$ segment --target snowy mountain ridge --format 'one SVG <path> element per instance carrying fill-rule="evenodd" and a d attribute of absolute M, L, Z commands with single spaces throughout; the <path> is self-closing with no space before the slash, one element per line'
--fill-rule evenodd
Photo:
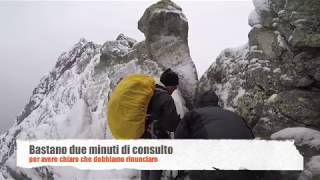
<path fill-rule="evenodd" d="M 97 139 L 112 138 L 110 131 L 106 130 L 105 106 L 112 86 L 125 74 L 134 73 L 144 73 L 159 76 L 162 71 L 157 62 L 150 60 L 146 60 L 142 64 L 138 64 L 138 59 L 133 59 L 128 62 L 111 66 L 107 66 L 101 57 L 105 49 L 111 46 L 114 54 L 120 54 L 121 57 L 133 51 L 128 42 L 123 40 L 110 41 L 101 46 L 86 41 L 82 39 L 69 51 L 62 54 L 59 58 L 56 66 L 48 75 L 41 79 L 39 86 L 34 90 L 29 102 L 11 129 L 1 136 L 1 143 L 0 147 L 1 153 L 1 161 L 5 166 L 3 167 L 5 176 L 16 178 L 9 169 L 16 169 L 15 164 L 15 139 L 57 139 L 92 138 Z M 39 172 L 36 170 L 27 170 L 18 168 L 16 173 L 35 179 L 39 178 Z M 52 178 L 60 176 L 66 178 L 68 174 L 61 175 L 55 167 L 45 167 L 41 168 L 35 168 L 47 172 L 52 172 Z M 120 178 L 129 178 L 129 174 L 121 171 L 112 173 L 108 172 L 102 176 L 110 175 L 114 176 L 118 173 Z M 122 44 L 119 46 L 113 47 L 112 44 Z M 181 99 L 178 103 L 184 102 Z M 80 171 L 73 170 L 80 174 Z M 97 174 L 92 174 L 94 178 Z M 178 99 L 182 97 L 177 95 Z"/>
<path fill-rule="evenodd" d="M 183 39 L 179 36 L 165 32 L 163 28 L 159 35 L 165 39 L 169 39 L 170 43 L 161 41 L 157 42 L 162 48 L 168 49 L 172 49 L 171 53 L 166 55 L 165 59 L 161 57 L 154 58 L 151 54 L 161 54 L 162 52 L 146 48 L 150 43 L 148 40 L 140 42 L 121 34 L 115 40 L 105 42 L 102 46 L 82 39 L 70 50 L 61 54 L 54 68 L 49 74 L 42 78 L 39 85 L 35 88 L 29 101 L 22 112 L 18 117 L 13 126 L 5 133 L 0 136 L 0 179 L 71 179 L 76 173 L 78 178 L 83 179 L 92 179 L 108 177 L 115 179 L 137 179 L 139 171 L 133 170 L 109 171 L 83 171 L 69 167 L 44 167 L 29 169 L 25 169 L 16 167 L 16 148 L 15 139 L 72 139 L 76 138 L 95 139 L 108 139 L 112 138 L 111 134 L 106 123 L 106 104 L 109 96 L 117 81 L 126 74 L 137 73 L 148 74 L 157 77 L 167 68 L 171 68 L 177 72 L 181 78 L 179 90 L 183 92 L 176 91 L 173 96 L 178 110 L 182 116 L 186 110 L 185 105 L 185 100 L 191 102 L 196 85 L 197 79 L 196 69 L 189 55 L 187 40 Z M 171 8 L 168 11 L 165 7 L 160 15 L 170 18 L 172 14 L 182 14 L 181 9 Z M 152 24 L 153 19 L 145 15 L 139 22 L 145 24 Z M 159 1 L 161 7 L 172 6 L 172 1 Z M 180 63 L 166 64 L 167 59 L 176 59 Z M 176 21 L 177 24 L 185 19 L 174 18 L 171 22 Z M 186 88 L 187 84 L 194 88 Z M 148 25 L 146 29 L 153 27 Z M 182 94 L 188 95 L 183 98 Z M 162 8 L 157 8 L 159 12 Z M 182 57 L 181 54 L 187 54 Z M 180 68 L 182 64 L 184 68 Z"/>

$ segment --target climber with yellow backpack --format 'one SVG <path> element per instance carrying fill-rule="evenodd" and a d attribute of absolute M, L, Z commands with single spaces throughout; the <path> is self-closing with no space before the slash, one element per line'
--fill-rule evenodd
<path fill-rule="evenodd" d="M 177 74 L 170 69 L 168 69 L 161 74 L 160 79 L 141 74 L 129 74 L 121 79 L 112 93 L 107 106 L 107 112 L 108 126 L 114 138 L 119 139 L 170 139 L 170 136 L 168 132 L 174 132 L 180 120 L 180 118 L 177 112 L 174 101 L 171 95 L 177 87 L 179 83 L 179 78 Z M 141 178 L 143 180 L 160 180 L 162 173 L 161 169 L 160 171 L 142 171 Z"/>

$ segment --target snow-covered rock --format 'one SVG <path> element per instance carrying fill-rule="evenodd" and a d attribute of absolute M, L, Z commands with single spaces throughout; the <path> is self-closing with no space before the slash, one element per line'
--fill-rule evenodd
<path fill-rule="evenodd" d="M 270 0 L 253 0 L 253 3 L 255 8 L 251 13 L 249 16 L 249 25 L 253 27 L 259 27 L 257 28 L 264 27 L 271 27 L 272 25 L 273 15 L 274 14 L 270 13 Z"/>
<path fill-rule="evenodd" d="M 305 167 L 302 173 L 298 175 L 298 180 L 315 180 L 319 179 L 320 175 L 320 131 L 319 131 L 312 129 L 301 127 L 294 127 L 292 128 L 287 128 L 275 133 L 270 137 L 273 139 L 280 140 L 293 139 L 295 142 L 295 144 L 304 157 Z"/>
<path fill-rule="evenodd" d="M 248 123 L 252 127 L 254 132 L 257 137 L 269 139 L 272 134 L 289 127 L 307 127 L 316 130 L 320 130 L 320 70 L 319 31 L 320 5 L 318 0 L 308 0 L 304 1 L 296 0 L 254 0 L 255 10 L 249 15 L 249 24 L 253 27 L 248 35 L 250 41 L 242 49 L 236 48 L 235 49 L 229 48 L 223 51 L 220 55 L 201 78 L 199 83 L 198 90 L 199 93 L 209 89 L 215 90 L 221 99 L 221 105 L 225 108 L 238 112 Z M 303 176 L 301 172 L 280 172 L 279 176 L 272 176 L 285 180 L 293 180 Z M 307 155 L 312 152 L 304 146 L 300 150 L 307 159 L 312 157 Z M 301 137 L 301 129 L 298 131 L 291 130 L 292 137 Z M 317 178 L 305 175 L 308 180 Z M 313 156 L 320 154 L 313 153 Z M 275 179 L 270 176 L 270 180 Z M 313 167 L 309 169 L 318 169 Z"/>
<path fill-rule="evenodd" d="M 318 76 L 320 73 L 320 53 L 312 45 L 306 48 L 300 49 L 291 46 L 286 34 L 275 26 L 270 26 L 257 27 L 253 26 L 252 30 L 249 33 L 249 41 L 245 48 L 228 49 L 224 50 L 221 54 L 207 71 L 201 78 L 198 89 L 199 92 L 209 89 L 214 89 L 220 97 L 225 108 L 232 109 L 240 113 L 254 129 L 257 136 L 268 137 L 273 133 L 287 127 L 298 126 L 310 126 L 317 129 L 320 129 L 320 83 Z M 316 16 L 319 9 L 315 0 L 303 1 L 298 2 L 293 0 L 286 1 L 260 0 L 253 1 L 256 9 L 252 16 L 257 16 L 263 13 L 268 13 L 273 16 L 273 21 L 284 18 L 283 14 L 290 10 L 295 9 L 303 11 L 314 12 Z M 310 27 L 317 26 L 315 21 L 308 21 Z M 277 101 L 270 101 L 270 97 L 277 95 Z M 304 32 L 310 32 L 306 28 Z M 254 19 L 255 23 L 260 23 Z"/>
<path fill-rule="evenodd" d="M 320 6 L 319 1 L 315 0 L 269 0 L 271 12 L 278 16 L 273 21 L 276 29 L 281 33 L 290 44 L 291 46 L 296 47 L 314 47 L 312 48 L 320 47 L 320 32 L 319 28 L 320 16 Z"/>
<path fill-rule="evenodd" d="M 301 127 L 293 127 L 291 128 L 286 128 L 279 131 L 271 135 L 271 139 L 279 140 L 294 139 L 295 143 L 295 145 L 300 146 L 307 146 L 316 150 L 320 150 L 320 131 L 315 130 L 307 128 Z"/>
<path fill-rule="evenodd" d="M 241 87 L 245 86 L 243 84 L 244 80 L 242 80 L 244 74 L 246 70 L 248 63 L 243 55 L 245 55 L 244 52 L 248 51 L 248 45 L 232 49 L 226 49 L 220 54 L 216 60 L 209 68 L 201 78 L 199 83 L 199 87 L 198 91 L 201 92 L 208 90 L 214 90 L 220 98 L 220 104 L 227 109 L 234 110 L 237 108 L 237 102 L 238 98 L 244 95 L 246 91 Z"/>
<path fill-rule="evenodd" d="M 250 14 L 249 16 L 248 23 L 252 28 L 253 26 L 257 27 L 261 26 L 262 22 L 260 15 L 255 11 L 257 10 L 253 10 Z"/>
<path fill-rule="evenodd" d="M 166 56 L 166 60 L 157 55 L 152 57 L 150 52 L 155 53 L 147 48 L 150 44 L 149 39 L 139 42 L 120 33 L 116 40 L 108 41 L 101 45 L 82 39 L 70 50 L 61 54 L 55 66 L 49 74 L 42 78 L 39 85 L 35 88 L 29 101 L 22 112 L 18 117 L 13 127 L 0 136 L 0 179 L 68 179 L 72 178 L 87 179 L 107 178 L 112 179 L 139 179 L 139 170 L 84 171 L 69 167 L 45 167 L 26 169 L 16 167 L 16 139 L 54 139 L 77 138 L 108 139 L 112 137 L 106 122 L 106 105 L 109 96 L 119 79 L 124 76 L 131 73 L 142 73 L 159 77 L 165 68 L 169 67 L 176 71 L 182 78 L 179 88 L 173 95 L 179 113 L 182 118 L 186 110 L 186 101 L 192 101 L 197 78 L 195 67 L 189 55 L 189 51 L 186 39 L 182 39 L 175 34 L 168 36 L 159 36 L 158 45 L 166 49 L 171 48 L 170 52 Z M 164 7 L 157 7 L 157 12 L 168 11 L 178 13 L 181 19 L 177 18 L 175 22 L 182 21 L 186 27 L 187 23 L 180 9 L 165 8 L 171 1 L 163 1 Z M 145 30 L 157 29 L 150 24 Z M 160 23 L 168 24 L 172 20 L 167 20 Z"/>
<path fill-rule="evenodd" d="M 171 1 L 169 0 L 162 0 L 157 3 L 148 7 L 139 21 L 138 26 L 139 30 L 144 33 L 146 38 L 145 45 L 148 52 L 149 58 L 158 62 L 166 68 L 170 68 L 178 72 L 181 84 L 179 86 L 186 101 L 188 107 L 192 106 L 193 99 L 195 92 L 198 79 L 196 69 L 190 55 L 188 44 L 188 22 L 180 7 Z"/>

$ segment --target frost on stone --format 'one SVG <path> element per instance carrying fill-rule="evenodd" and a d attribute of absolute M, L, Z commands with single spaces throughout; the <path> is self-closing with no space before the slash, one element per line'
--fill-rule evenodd
<path fill-rule="evenodd" d="M 320 148 L 320 131 L 315 130 L 307 128 L 301 127 L 295 127 L 291 128 L 287 128 L 279 131 L 273 134 L 272 134 L 271 138 L 274 139 L 278 139 L 282 140 L 289 139 L 293 139 L 295 140 L 295 144 L 299 146 L 305 145 L 315 148 L 319 150 Z"/>
<path fill-rule="evenodd" d="M 266 103 L 270 103 L 268 104 L 274 103 L 279 99 L 279 95 L 278 94 L 274 94 L 270 96 L 266 101 Z"/>
<path fill-rule="evenodd" d="M 104 131 L 105 129 L 103 124 L 98 123 L 98 121 L 93 121 L 91 112 L 90 111 L 86 103 L 83 99 L 79 99 L 73 106 L 70 112 L 66 118 L 65 120 L 60 121 L 61 123 L 56 125 L 60 133 L 60 137 L 64 139 L 84 138 L 88 138 L 103 139 L 104 137 Z M 66 127 L 70 127 L 71 128 L 66 128 Z"/>
<path fill-rule="evenodd" d="M 238 105 L 238 99 L 242 97 L 247 91 L 243 88 L 243 82 L 244 82 L 241 78 L 242 75 L 248 62 L 244 56 L 249 49 L 247 45 L 234 48 L 228 48 L 221 52 L 217 59 L 210 67 L 205 73 L 202 77 L 199 84 L 198 89 L 199 92 L 203 92 L 207 90 L 214 90 L 219 97 L 220 101 L 219 104 L 223 107 L 230 110 L 234 111 Z"/>
<path fill-rule="evenodd" d="M 261 19 L 260 15 L 257 14 L 256 10 L 253 10 L 250 14 L 248 20 L 248 24 L 252 27 L 256 25 L 261 25 Z"/>
<path fill-rule="evenodd" d="M 270 4 L 269 0 L 253 0 L 253 3 L 258 14 L 260 14 L 264 12 L 269 12 L 270 10 Z"/>
<path fill-rule="evenodd" d="M 106 105 L 114 87 L 119 79 L 127 74 L 138 73 L 146 74 L 158 77 L 164 71 L 164 66 L 161 62 L 146 58 L 144 47 L 133 46 L 136 41 L 121 34 L 115 41 L 107 41 L 103 46 L 92 43 L 82 39 L 70 50 L 61 55 L 52 71 L 42 79 L 40 83 L 34 91 L 25 109 L 19 117 L 17 122 L 4 134 L 0 135 L 0 161 L 9 168 L 0 168 L 0 176 L 10 177 L 12 174 L 19 175 L 19 179 L 38 179 L 47 178 L 68 179 L 72 177 L 76 174 L 76 178 L 83 179 L 92 179 L 109 177 L 111 179 L 137 179 L 139 175 L 137 170 L 101 171 L 82 171 L 75 168 L 67 167 L 42 167 L 39 169 L 21 169 L 17 167 L 15 163 L 16 139 L 26 140 L 33 139 L 64 139 L 68 138 L 97 139 L 111 139 L 112 137 L 107 121 L 106 115 L 107 111 Z M 190 61 L 178 63 L 171 61 L 171 63 L 176 64 L 176 70 L 178 74 L 183 74 L 187 80 L 185 83 L 181 81 L 182 87 L 187 87 L 187 81 L 194 82 L 187 77 L 193 77 L 194 73 L 192 68 L 193 64 L 190 58 Z M 185 106 L 185 101 L 178 90 L 173 97 L 177 106 L 177 110 L 182 118 L 187 110 Z M 180 51 L 175 51 L 171 55 L 179 55 Z"/>

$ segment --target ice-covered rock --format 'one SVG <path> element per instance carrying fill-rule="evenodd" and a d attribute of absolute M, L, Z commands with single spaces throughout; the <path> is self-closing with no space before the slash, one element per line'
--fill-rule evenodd
<path fill-rule="evenodd" d="M 179 86 L 183 96 L 184 96 L 188 107 L 192 107 L 193 98 L 195 91 L 198 78 L 195 66 L 190 56 L 188 44 L 188 22 L 180 7 L 171 1 L 169 0 L 162 0 L 157 3 L 148 7 L 139 21 L 138 26 L 139 30 L 143 32 L 146 39 L 145 44 L 149 58 L 158 62 L 166 68 L 172 68 L 173 70 L 178 72 L 181 82 Z"/>
<path fill-rule="evenodd" d="M 138 42 L 134 39 L 121 34 L 114 40 L 108 41 L 101 45 L 82 39 L 70 50 L 61 54 L 55 66 L 50 73 L 41 79 L 40 83 L 34 90 L 29 101 L 22 112 L 18 117 L 13 127 L 0 136 L 0 179 L 67 179 L 71 178 L 88 179 L 104 178 L 115 179 L 139 179 L 139 171 L 135 170 L 85 171 L 69 167 L 43 167 L 28 169 L 16 167 L 16 139 L 54 139 L 77 138 L 89 138 L 96 139 L 113 138 L 106 123 L 106 104 L 109 96 L 119 79 L 124 76 L 131 73 L 141 73 L 159 77 L 163 70 L 170 67 L 178 73 L 182 80 L 178 89 L 173 95 L 179 113 L 182 118 L 186 110 L 186 102 L 191 102 L 196 85 L 197 79 L 196 69 L 189 55 L 187 40 L 187 29 L 176 29 L 174 34 L 160 33 L 157 42 L 163 49 L 149 49 L 155 41 L 151 41 L 146 34 L 146 41 Z M 188 26 L 187 22 L 181 10 L 170 1 L 162 1 L 151 7 L 158 7 L 152 13 L 159 13 L 168 17 L 173 17 L 165 20 L 159 19 L 150 19 L 145 14 L 142 19 L 146 18 L 149 24 L 145 30 L 157 30 L 157 22 L 168 25 L 172 23 L 182 23 L 180 28 L 184 28 Z M 177 34 L 180 30 L 183 37 Z M 165 56 L 164 51 L 169 51 Z"/>
<path fill-rule="evenodd" d="M 249 42 L 245 49 L 225 49 L 217 59 L 201 78 L 198 89 L 201 92 L 207 89 L 212 89 L 216 90 L 223 102 L 224 107 L 231 109 L 240 113 L 249 123 L 255 130 L 257 136 L 268 137 L 273 133 L 284 128 L 294 126 L 310 126 L 314 128 L 320 128 L 319 106 L 320 92 L 319 80 L 320 68 L 320 54 L 318 49 L 311 45 L 305 48 L 300 49 L 291 45 L 285 33 L 276 26 L 271 26 L 255 27 L 255 25 L 249 33 Z M 317 16 L 318 6 L 318 1 L 296 1 L 292 0 L 286 1 L 258 0 L 254 2 L 255 8 L 254 16 L 259 16 L 263 13 L 269 13 L 273 18 L 273 22 L 283 18 L 287 11 L 295 9 L 300 11 L 313 12 L 315 17 Z M 311 27 L 317 26 L 317 22 L 310 20 L 307 24 Z M 267 101 L 274 95 L 278 95 L 278 101 Z M 290 26 L 290 20 L 285 24 Z M 310 32 L 306 28 L 304 32 Z"/>
<path fill-rule="evenodd" d="M 296 0 L 254 0 L 255 10 L 249 15 L 249 24 L 253 27 L 248 35 L 249 41 L 245 48 L 239 49 L 233 49 L 229 48 L 223 51 L 220 55 L 201 78 L 198 88 L 199 93 L 209 89 L 215 90 L 221 99 L 221 105 L 225 108 L 238 112 L 248 123 L 253 128 L 254 132 L 257 137 L 269 139 L 272 134 L 289 127 L 307 127 L 316 130 L 320 130 L 320 84 L 319 77 L 320 73 L 319 32 L 320 4 L 318 0 L 308 0 L 304 1 Z M 281 179 L 290 180 L 298 179 L 303 174 L 300 172 L 280 172 Z M 306 156 L 309 152 L 308 148 L 302 148 L 301 151 Z M 307 176 L 305 171 L 304 177 L 310 180 L 316 177 Z M 302 135 L 297 132 L 292 131 L 296 136 Z"/>
<path fill-rule="evenodd" d="M 273 13 L 279 15 L 273 21 L 276 29 L 278 30 L 293 47 L 314 47 L 312 48 L 320 47 L 320 32 L 319 28 L 320 18 L 320 5 L 319 1 L 315 0 L 306 0 L 302 1 L 298 0 L 270 0 L 270 6 Z"/>
<path fill-rule="evenodd" d="M 301 127 L 293 127 L 291 128 L 287 128 L 275 133 L 271 136 L 272 139 L 281 140 L 293 139 L 298 149 L 304 157 L 305 167 L 302 173 L 298 175 L 298 180 L 315 180 L 319 179 L 320 175 L 320 140 L 320 131 L 319 131 L 312 129 Z"/>
<path fill-rule="evenodd" d="M 271 135 L 271 139 L 282 140 L 290 139 L 294 139 L 295 143 L 295 145 L 300 146 L 308 146 L 309 148 L 313 148 L 316 150 L 320 150 L 320 131 L 315 130 L 307 128 L 301 127 L 294 127 L 290 128 L 286 128 L 279 131 Z"/>
<path fill-rule="evenodd" d="M 123 39 L 110 41 L 101 46 L 81 40 L 81 47 L 78 42 L 75 47 L 69 51 L 61 55 L 56 66 L 50 74 L 41 80 L 40 85 L 35 89 L 30 101 L 35 103 L 28 103 L 23 113 L 19 117 L 13 127 L 9 129 L 6 133 L 1 135 L 0 154 L 1 166 L 2 176 L 29 179 L 41 179 L 45 177 L 49 179 L 61 178 L 68 179 L 68 177 L 75 176 L 69 172 L 76 172 L 78 178 L 87 178 L 112 177 L 112 179 L 131 179 L 138 178 L 138 171 L 81 171 L 74 168 L 69 168 L 45 167 L 30 169 L 17 168 L 15 161 L 16 139 L 54 139 L 77 138 L 88 138 L 97 139 L 112 138 L 111 134 L 106 124 L 106 109 L 105 105 L 108 100 L 108 96 L 111 92 L 118 80 L 125 75 L 131 73 L 142 73 L 157 76 L 163 71 L 162 65 L 155 61 L 148 59 L 137 59 L 144 54 L 137 55 L 140 51 L 136 50 L 139 46 L 132 48 L 125 43 Z M 174 96 L 180 106 L 180 112 L 183 113 L 185 107 L 181 96 Z M 119 61 L 122 57 L 126 61 Z M 107 54 L 110 59 L 105 59 Z M 51 75 L 56 74 L 55 79 Z"/>
<path fill-rule="evenodd" d="M 261 26 L 262 22 L 260 15 L 255 11 L 257 10 L 253 10 L 250 14 L 249 16 L 248 23 L 252 28 L 253 26 L 257 27 Z"/>
<path fill-rule="evenodd" d="M 274 16 L 270 11 L 270 0 L 253 0 L 253 3 L 255 8 L 251 13 L 249 16 L 249 25 L 253 27 L 271 27 L 272 25 L 273 16 Z"/>
<path fill-rule="evenodd" d="M 134 39 L 130 37 L 126 36 L 123 34 L 119 34 L 117 38 L 115 39 L 118 40 L 123 40 L 127 41 L 128 45 L 132 48 L 135 43 L 136 43 L 138 42 Z"/>
<path fill-rule="evenodd" d="M 244 80 L 243 80 L 248 62 L 245 61 L 244 52 L 248 51 L 248 46 L 243 46 L 238 48 L 232 49 L 227 49 L 223 51 L 200 79 L 198 91 L 201 92 L 208 90 L 214 90 L 220 98 L 220 104 L 224 107 L 231 110 L 235 110 L 237 107 L 237 102 L 238 98 L 244 96 L 245 92 L 243 85 Z"/>

